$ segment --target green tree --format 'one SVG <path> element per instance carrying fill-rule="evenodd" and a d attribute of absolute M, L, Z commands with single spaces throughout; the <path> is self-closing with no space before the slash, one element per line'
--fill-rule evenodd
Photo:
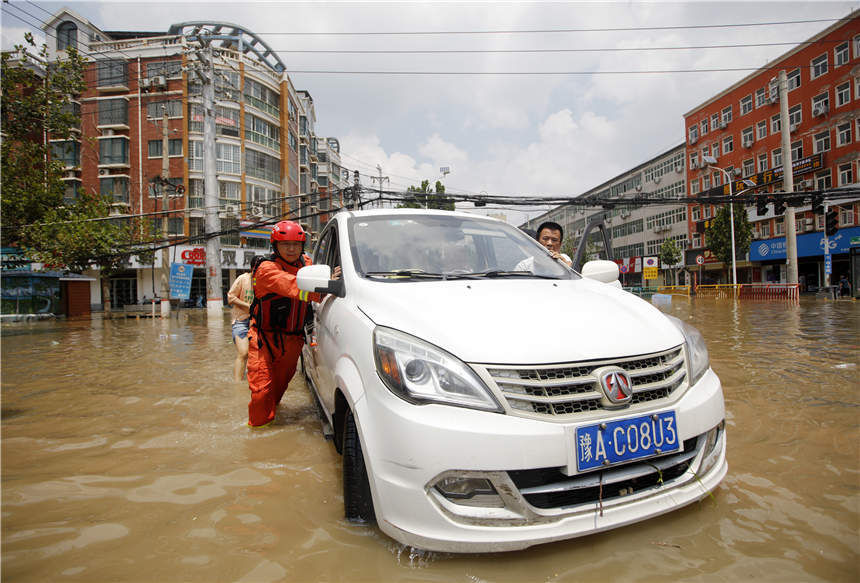
<path fill-rule="evenodd" d="M 48 47 L 44 44 L 35 57 L 32 51 L 37 47 L 29 32 L 25 37 L 25 44 L 17 45 L 15 51 L 2 54 L 2 112 L 0 126 L 3 135 L 2 146 L 2 244 L 16 246 L 27 243 L 22 225 L 40 222 L 49 211 L 62 205 L 65 187 L 61 179 L 62 165 L 58 162 L 44 162 L 50 159 L 48 137 L 55 139 L 71 138 L 73 128 L 80 126 L 80 118 L 71 101 L 71 97 L 79 94 L 84 90 L 83 60 L 72 47 L 67 52 L 68 57 L 48 64 Z"/>
<path fill-rule="evenodd" d="M 718 209 L 715 217 L 711 222 L 705 234 L 706 245 L 725 266 L 730 266 L 732 262 L 731 250 L 732 246 L 730 212 L 728 206 L 723 206 Z M 733 209 L 734 219 L 735 249 L 737 255 L 744 256 L 749 250 L 752 238 L 752 228 L 748 220 L 746 212 L 742 205 L 735 204 Z"/>
<path fill-rule="evenodd" d="M 406 190 L 412 194 L 411 198 L 398 205 L 398 208 L 423 208 L 445 210 L 454 210 L 455 206 L 453 200 L 444 196 L 445 188 L 441 181 L 436 180 L 435 189 L 431 189 L 429 180 L 423 180 L 419 187 L 411 186 Z"/>
<path fill-rule="evenodd" d="M 671 266 L 676 265 L 681 261 L 682 255 L 681 250 L 673 239 L 668 238 L 663 241 L 659 254 L 660 264 L 664 266 Z M 673 272 L 673 281 L 677 281 L 677 272 Z"/>

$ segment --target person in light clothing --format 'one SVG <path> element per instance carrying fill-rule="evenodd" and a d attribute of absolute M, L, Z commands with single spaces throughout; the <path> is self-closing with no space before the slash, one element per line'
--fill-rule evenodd
<path fill-rule="evenodd" d="M 228 303 L 232 308 L 232 337 L 237 350 L 237 354 L 234 364 L 233 372 L 235 381 L 243 381 L 248 355 L 248 334 L 250 319 L 250 307 L 254 297 L 252 281 L 252 273 L 263 256 L 255 256 L 251 263 L 251 271 L 243 273 L 236 278 L 228 292 Z"/>

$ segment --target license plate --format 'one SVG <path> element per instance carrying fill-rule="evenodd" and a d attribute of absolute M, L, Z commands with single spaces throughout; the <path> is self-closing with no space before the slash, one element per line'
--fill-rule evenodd
<path fill-rule="evenodd" d="M 674 410 L 649 415 L 619 420 L 576 428 L 574 446 L 576 453 L 577 468 L 580 472 L 600 467 L 606 467 L 621 463 L 676 451 L 680 449 Z"/>

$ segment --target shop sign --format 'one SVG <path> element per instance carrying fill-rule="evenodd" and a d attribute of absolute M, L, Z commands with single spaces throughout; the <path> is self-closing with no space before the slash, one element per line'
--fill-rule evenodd
<path fill-rule="evenodd" d="M 190 291 L 194 268 L 192 266 L 180 263 L 171 263 L 169 284 L 170 292 L 170 298 L 186 300 L 190 298 Z"/>
<path fill-rule="evenodd" d="M 187 264 L 203 266 L 206 262 L 206 252 L 204 247 L 196 247 L 195 248 L 182 250 L 180 256 L 183 262 Z"/>
<path fill-rule="evenodd" d="M 754 241 L 750 248 L 750 261 L 784 260 L 786 256 L 786 244 L 785 237 L 760 241 Z M 824 234 L 819 232 L 806 234 L 797 236 L 797 257 L 808 257 L 824 255 Z M 845 253 L 849 251 L 851 239 L 860 236 L 860 227 L 852 227 L 838 230 L 837 234 L 827 238 L 829 253 Z"/>
<path fill-rule="evenodd" d="M 732 183 L 731 193 L 738 193 L 751 187 L 745 182 L 750 181 L 757 187 L 762 187 L 783 181 L 783 167 L 781 166 L 774 169 L 768 170 Z M 794 176 L 799 176 L 819 170 L 823 167 L 823 154 L 819 153 L 811 156 L 799 159 L 792 162 L 792 171 Z M 698 196 L 730 196 L 729 182 L 725 184 L 712 188 L 699 194 Z"/>

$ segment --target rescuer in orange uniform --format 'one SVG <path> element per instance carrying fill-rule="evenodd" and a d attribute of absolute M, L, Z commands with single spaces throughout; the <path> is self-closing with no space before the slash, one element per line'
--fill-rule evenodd
<path fill-rule="evenodd" d="M 281 221 L 274 226 L 271 235 L 273 253 L 270 259 L 262 260 L 253 273 L 254 302 L 251 307 L 251 324 L 248 335 L 249 343 L 247 374 L 251 396 L 248 426 L 261 427 L 273 421 L 277 407 L 295 371 L 304 340 L 303 329 L 310 301 L 319 302 L 322 294 L 302 291 L 298 288 L 296 274 L 299 269 L 312 263 L 310 257 L 303 253 L 306 236 L 300 225 L 291 221 Z M 339 279 L 340 269 L 336 267 L 331 279 Z"/>

